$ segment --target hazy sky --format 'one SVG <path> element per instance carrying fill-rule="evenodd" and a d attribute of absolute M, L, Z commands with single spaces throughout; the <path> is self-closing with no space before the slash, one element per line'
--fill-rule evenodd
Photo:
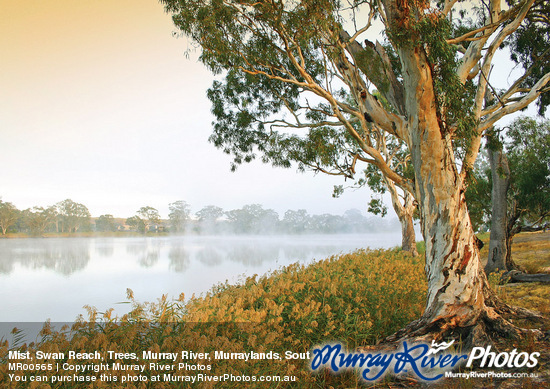
<path fill-rule="evenodd" d="M 282 213 L 287 209 L 305 208 L 311 213 L 341 213 L 350 208 L 365 210 L 369 195 L 366 189 L 346 192 L 340 200 L 331 198 L 333 184 L 343 184 L 342 178 L 297 173 L 295 169 L 276 169 L 258 162 L 241 166 L 235 174 L 230 172 L 230 158 L 207 141 L 213 119 L 205 92 L 214 78 L 196 59 L 196 54 L 187 59 L 184 54 L 190 44 L 184 39 L 173 38 L 174 26 L 157 0 L 0 0 L 0 197 L 22 209 L 37 205 L 47 206 L 68 198 L 86 205 L 94 217 L 108 213 L 121 217 L 132 216 L 140 206 L 154 206 L 167 218 L 169 203 L 179 200 L 188 201 L 194 213 L 204 206 L 214 204 L 227 210 L 241 207 L 245 204 L 258 203 Z"/>
<path fill-rule="evenodd" d="M 214 78 L 195 58 L 186 59 L 187 40 L 172 37 L 174 28 L 170 17 L 156 0 L 0 0 L 0 197 L 22 209 L 36 205 L 47 206 L 68 198 L 86 205 L 94 217 L 108 213 L 123 217 L 133 215 L 140 206 L 150 205 L 160 210 L 162 217 L 167 217 L 169 202 L 186 200 L 195 212 L 204 206 L 214 204 L 229 210 L 251 203 L 260 203 L 281 213 L 288 209 L 306 208 L 311 213 L 341 213 L 350 208 L 365 209 L 369 196 L 366 190 L 351 192 L 338 199 L 331 198 L 333 184 L 343 184 L 342 179 L 309 173 L 301 174 L 294 169 L 276 169 L 258 162 L 241 166 L 236 173 L 230 173 L 230 158 L 207 141 L 213 119 L 205 92 Z"/>

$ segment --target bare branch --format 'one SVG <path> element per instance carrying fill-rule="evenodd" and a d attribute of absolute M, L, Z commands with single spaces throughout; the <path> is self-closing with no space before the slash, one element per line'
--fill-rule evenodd
<path fill-rule="evenodd" d="M 481 69 L 482 74 L 488 74 L 492 63 L 493 57 L 504 40 L 518 28 L 535 0 L 527 0 L 519 10 L 514 20 L 502 29 L 491 43 L 485 55 Z M 485 78 L 481 78 L 479 82 L 475 102 L 475 109 L 476 115 L 479 119 L 482 111 L 487 85 L 488 84 Z M 481 136 L 481 132 L 478 132 L 478 136 Z M 500 4 L 494 7 L 500 7 Z"/>
<path fill-rule="evenodd" d="M 397 79 L 387 56 L 381 55 L 383 48 L 379 45 L 376 46 L 368 41 L 364 47 L 354 40 L 351 40 L 349 34 L 343 30 L 339 32 L 341 42 L 345 42 L 343 48 L 353 57 L 354 63 L 385 97 L 400 115 L 404 113 L 404 93 L 402 84 Z"/>
<path fill-rule="evenodd" d="M 484 32 L 488 30 L 492 30 L 493 31 L 501 25 L 501 21 L 494 23 L 490 24 L 471 31 L 459 37 L 448 39 L 447 38 L 446 42 L 451 45 L 466 41 L 473 41 L 483 39 L 486 35 L 482 35 L 474 36 L 479 33 Z"/>
<path fill-rule="evenodd" d="M 543 91 L 547 90 L 547 86 L 550 82 L 550 73 L 546 73 L 531 89 L 530 92 L 523 96 L 519 101 L 505 106 L 493 113 L 489 115 L 482 121 L 478 127 L 478 132 L 482 132 L 494 125 L 498 120 L 505 116 L 518 111 L 526 107 L 540 96 Z"/>
<path fill-rule="evenodd" d="M 445 17 L 449 14 L 454 6 L 459 0 L 446 0 L 445 3 L 444 7 L 442 11 L 442 15 Z"/>
<path fill-rule="evenodd" d="M 350 39 L 350 41 L 355 41 L 362 33 L 367 31 L 372 25 L 372 21 L 374 17 L 375 13 L 373 8 L 371 6 L 369 13 L 368 21 L 367 22 L 365 26 L 357 31 L 355 33 Z"/>

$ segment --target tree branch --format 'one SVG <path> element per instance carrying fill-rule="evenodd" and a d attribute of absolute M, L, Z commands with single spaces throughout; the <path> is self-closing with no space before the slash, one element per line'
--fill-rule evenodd
<path fill-rule="evenodd" d="M 343 46 L 352 56 L 355 64 L 371 82 L 375 85 L 378 90 L 400 114 L 404 114 L 404 93 L 403 86 L 397 79 L 387 56 L 381 55 L 383 49 L 380 45 L 380 48 L 369 42 L 364 47 L 350 37 L 348 33 L 342 29 L 339 34 L 340 41 L 343 42 Z"/>
<path fill-rule="evenodd" d="M 478 127 L 478 132 L 482 132 L 494 125 L 496 122 L 504 116 L 518 111 L 524 108 L 540 96 L 540 94 L 544 91 L 547 84 L 550 83 L 550 72 L 542 77 L 531 89 L 530 92 L 525 95 L 518 101 L 512 104 L 507 105 L 489 115 L 482 121 Z"/>

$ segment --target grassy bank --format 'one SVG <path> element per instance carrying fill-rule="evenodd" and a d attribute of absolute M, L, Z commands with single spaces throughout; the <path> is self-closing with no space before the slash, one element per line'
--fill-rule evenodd
<path fill-rule="evenodd" d="M 512 259 L 522 268 L 528 273 L 534 274 L 539 273 L 550 273 L 550 232 L 535 232 L 533 233 L 522 233 L 515 237 L 512 247 Z M 538 311 L 550 317 L 550 284 L 538 283 L 507 283 L 497 287 L 498 294 L 506 301 L 510 304 Z M 481 254 L 486 255 L 485 250 Z"/>
<path fill-rule="evenodd" d="M 37 350 L 66 353 L 70 350 L 82 353 L 116 351 L 141 353 L 148 350 L 167 352 L 190 350 L 213 353 L 219 350 L 227 352 L 274 352 L 282 354 L 286 351 L 305 352 L 317 343 L 336 340 L 346 343 L 349 348 L 374 342 L 400 328 L 421 314 L 426 290 L 421 257 L 412 258 L 396 250 L 363 251 L 324 260 L 308 266 L 292 265 L 263 277 L 250 277 L 237 286 L 224 284 L 218 285 L 208 294 L 185 303 L 164 298 L 155 303 L 143 304 L 131 300 L 134 308 L 131 313 L 120 318 L 112 318 L 109 312 L 102 314 L 90 308 L 86 323 L 77 323 L 70 334 L 44 332 L 42 342 L 20 349 L 34 355 Z M 295 375 L 299 384 L 307 387 L 345 382 L 355 385 L 355 376 L 312 375 L 307 369 L 305 360 L 283 359 L 274 361 L 260 360 L 255 362 L 240 360 L 219 360 L 211 364 L 211 374 L 268 375 Z M 191 364 L 206 364 L 204 360 L 197 358 L 186 361 Z M 99 383 L 98 387 L 117 387 L 110 383 Z M 160 383 L 150 387 L 175 387 L 165 383 Z M 4 343 L 0 355 L 5 355 L 9 345 Z M 2 364 L 2 375 L 6 378 L 7 366 Z M 107 371 L 114 376 L 124 375 L 119 371 Z"/>
<path fill-rule="evenodd" d="M 106 356 L 108 352 L 135 353 L 140 359 L 143 351 L 170 353 L 192 350 L 196 353 L 235 352 L 278 353 L 283 358 L 250 360 L 236 359 L 209 360 L 200 355 L 195 355 L 185 361 L 188 365 L 210 367 L 207 375 L 231 374 L 237 376 L 295 376 L 296 382 L 245 384 L 239 381 L 196 385 L 179 382 L 152 382 L 158 373 L 147 368 L 141 375 L 147 377 L 147 382 L 127 384 L 120 381 L 128 375 L 137 376 L 137 372 L 116 370 L 112 367 L 118 358 L 107 358 L 102 363 L 108 363 L 110 368 L 90 376 L 107 374 L 118 381 L 98 381 L 93 384 L 65 383 L 56 386 L 50 381 L 53 375 L 71 377 L 75 371 L 41 372 L 49 384 L 27 382 L 20 385 L 7 381 L 9 373 L 28 379 L 34 372 L 8 372 L 5 355 L 14 345 L 4 341 L 1 346 L 0 386 L 45 388 L 49 387 L 140 388 L 233 387 L 344 388 L 361 386 L 359 379 L 352 372 L 336 375 L 323 372 L 312 375 L 305 359 L 285 359 L 285 350 L 303 354 L 315 345 L 333 341 L 343 343 L 350 349 L 363 345 L 373 344 L 420 316 L 425 302 L 426 288 L 423 259 L 410 257 L 398 250 L 365 250 L 320 261 L 308 266 L 292 265 L 263 277 L 253 276 L 238 285 L 219 284 L 206 295 L 185 300 L 182 296 L 176 301 L 164 297 L 155 303 L 141 303 L 134 301 L 130 290 L 127 295 L 133 308 L 130 313 L 119 318 L 112 317 L 112 312 L 99 313 L 93 308 L 88 309 L 89 317 L 63 332 L 52 331 L 46 326 L 39 342 L 18 347 L 19 351 L 62 353 L 70 365 L 101 363 L 97 360 L 67 360 L 67 352 L 90 353 L 97 351 Z M 549 293 L 527 298 L 509 286 L 498 286 L 499 293 L 511 302 L 530 308 L 540 308 L 542 303 L 550 304 Z M 540 256 L 518 246 L 514 254 L 518 262 L 539 263 Z M 550 249 L 549 242 L 537 244 L 537 252 Z M 184 370 L 172 372 L 174 376 L 198 373 Z M 526 290 L 541 287 L 536 285 L 525 285 Z M 133 363 L 148 365 L 148 361 L 139 360 Z M 160 364 L 169 365 L 170 361 L 160 360 Z M 539 266 L 550 266 L 543 260 Z M 54 363 L 60 360 L 40 361 Z"/>

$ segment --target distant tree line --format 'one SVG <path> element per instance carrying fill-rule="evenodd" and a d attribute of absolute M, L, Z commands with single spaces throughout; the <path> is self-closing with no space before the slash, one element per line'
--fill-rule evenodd
<path fill-rule="evenodd" d="M 365 217 L 358 209 L 350 209 L 342 215 L 325 214 L 319 215 L 311 215 L 305 210 L 287 210 L 282 217 L 272 209 L 265 209 L 261 204 L 248 204 L 239 209 L 226 211 L 216 205 L 207 205 L 192 215 L 189 204 L 181 200 L 169 204 L 168 219 L 162 219 L 158 210 L 150 206 L 144 206 L 137 210 L 135 215 L 127 218 L 116 218 L 112 215 L 105 214 L 93 219 L 86 205 L 67 199 L 48 207 L 35 206 L 21 211 L 14 204 L 0 200 L 0 230 L 3 236 L 9 233 L 24 233 L 30 236 L 41 236 L 46 233 L 59 233 L 70 234 L 88 232 L 106 232 L 131 231 L 140 233 L 209 234 L 306 234 L 353 233 L 396 230 L 399 226 L 398 220 L 385 221 L 378 217 Z"/>
<path fill-rule="evenodd" d="M 348 210 L 342 215 L 323 214 L 319 215 L 310 215 L 305 209 L 295 210 L 287 210 L 281 218 L 277 212 L 271 209 L 264 209 L 260 204 L 249 204 L 242 208 L 224 212 L 221 208 L 214 206 L 207 206 L 196 213 L 197 218 L 193 220 L 192 227 L 195 232 L 205 234 L 231 233 L 240 234 L 309 234 L 350 233 L 372 232 L 383 230 L 399 230 L 399 224 L 398 220 L 386 221 L 378 217 L 366 217 L 357 209 Z"/>

